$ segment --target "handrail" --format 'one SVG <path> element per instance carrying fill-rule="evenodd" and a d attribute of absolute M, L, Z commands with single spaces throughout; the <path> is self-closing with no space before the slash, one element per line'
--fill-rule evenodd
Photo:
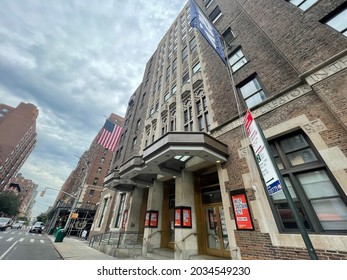
<path fill-rule="evenodd" d="M 193 235 L 195 236 L 198 234 L 195 232 L 193 232 L 189 234 L 181 240 L 177 242 L 174 243 L 176 247 L 177 247 L 181 254 L 182 252 L 182 251 L 180 247 L 178 246 L 178 242 L 179 243 L 183 242 L 191 236 Z"/>
<path fill-rule="evenodd" d="M 145 238 L 144 236 L 143 239 L 146 243 L 147 245 L 148 243 L 148 241 L 147 240 L 151 238 L 154 234 L 163 232 L 161 230 L 157 230 L 155 231 Z"/>

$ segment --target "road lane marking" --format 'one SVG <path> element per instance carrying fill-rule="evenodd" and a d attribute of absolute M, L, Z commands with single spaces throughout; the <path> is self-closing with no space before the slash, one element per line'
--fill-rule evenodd
<path fill-rule="evenodd" d="M 10 241 L 14 239 L 13 237 L 10 238 L 5 241 Z"/>
<path fill-rule="evenodd" d="M 30 239 L 30 242 L 33 243 L 35 239 Z"/>
<path fill-rule="evenodd" d="M 16 245 L 18 241 L 16 241 L 4 254 L 0 256 L 0 260 L 4 258 L 7 253 Z"/>
<path fill-rule="evenodd" d="M 19 242 L 23 242 L 24 240 L 24 238 L 21 238 L 20 237 Z"/>
<path fill-rule="evenodd" d="M 40 240 L 41 243 L 45 243 L 45 241 L 44 240 Z"/>

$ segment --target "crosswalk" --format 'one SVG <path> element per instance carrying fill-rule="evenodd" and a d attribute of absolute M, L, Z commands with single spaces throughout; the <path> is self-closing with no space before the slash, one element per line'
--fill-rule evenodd
<path fill-rule="evenodd" d="M 37 242 L 43 244 L 45 243 L 45 240 L 38 238 L 31 238 L 34 236 L 42 237 L 42 234 L 38 234 L 26 232 L 7 232 L 9 233 L 4 233 L 0 236 L 0 240 L 10 242 L 16 241 L 21 242 L 28 241 L 31 243 Z"/>

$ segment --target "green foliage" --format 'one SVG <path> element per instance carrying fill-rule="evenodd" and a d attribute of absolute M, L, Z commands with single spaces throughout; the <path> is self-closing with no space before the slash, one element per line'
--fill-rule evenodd
<path fill-rule="evenodd" d="M 20 198 L 16 194 L 11 191 L 5 191 L 1 193 L 0 194 L 0 213 L 2 213 L 6 216 L 14 216 L 18 214 L 19 212 L 20 202 Z"/>
<path fill-rule="evenodd" d="M 48 220 L 47 214 L 46 216 L 44 213 L 41 213 L 36 219 L 37 222 L 43 222 L 45 225 Z"/>

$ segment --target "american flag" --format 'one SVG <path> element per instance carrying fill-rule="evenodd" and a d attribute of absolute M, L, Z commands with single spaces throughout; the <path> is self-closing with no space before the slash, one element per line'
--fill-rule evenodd
<path fill-rule="evenodd" d="M 111 121 L 107 119 L 100 134 L 99 138 L 97 143 L 108 149 L 112 151 L 114 151 L 119 141 L 122 132 L 122 128 Z"/>

